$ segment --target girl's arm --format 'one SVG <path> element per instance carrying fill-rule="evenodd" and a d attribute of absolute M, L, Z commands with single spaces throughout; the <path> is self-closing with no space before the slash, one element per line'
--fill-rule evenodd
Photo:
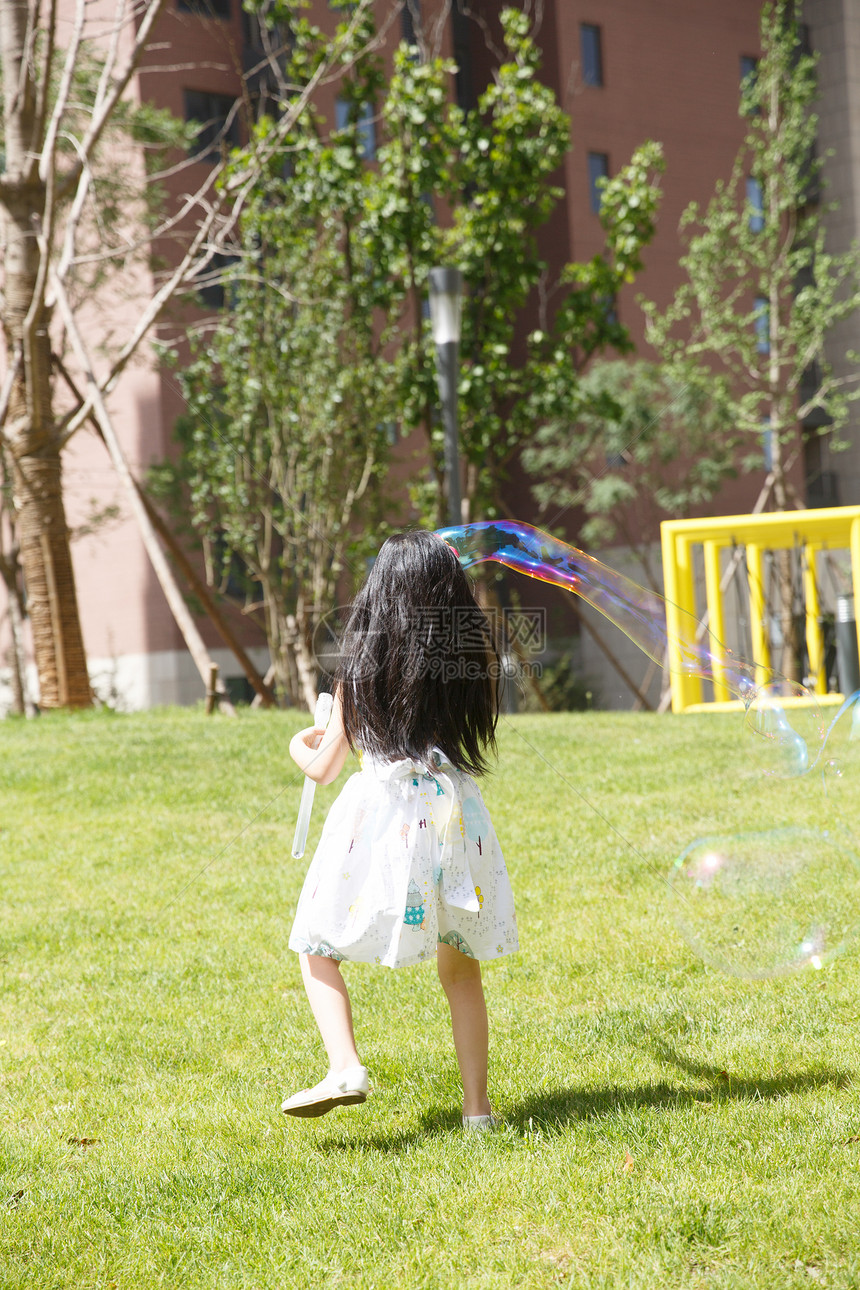
<path fill-rule="evenodd" d="M 342 769 L 350 749 L 343 729 L 341 701 L 339 691 L 335 696 L 330 720 L 325 732 L 314 726 L 303 729 L 292 738 L 289 748 L 290 755 L 302 771 L 310 778 L 319 784 L 330 784 L 336 779 Z M 322 734 L 321 742 L 316 745 Z"/>

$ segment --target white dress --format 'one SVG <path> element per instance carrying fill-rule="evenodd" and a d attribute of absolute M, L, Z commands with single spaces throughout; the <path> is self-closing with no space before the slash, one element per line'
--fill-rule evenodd
<path fill-rule="evenodd" d="M 395 967 L 413 964 L 435 955 L 437 942 L 445 942 L 476 959 L 492 959 L 519 949 L 512 891 L 499 843 L 476 782 L 471 776 L 454 768 L 437 748 L 428 765 L 409 759 L 381 763 L 363 755 L 360 772 L 351 776 L 330 810 L 300 896 L 289 944 L 294 951 Z"/>

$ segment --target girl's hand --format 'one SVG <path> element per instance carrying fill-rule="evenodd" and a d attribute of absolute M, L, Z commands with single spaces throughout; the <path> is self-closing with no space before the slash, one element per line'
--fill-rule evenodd
<path fill-rule="evenodd" d="M 303 772 L 318 783 L 327 784 L 336 779 L 345 762 L 349 749 L 348 742 L 343 731 L 340 700 L 336 694 L 331 719 L 325 730 L 315 726 L 304 728 L 291 738 L 289 747 L 290 755 Z"/>
<path fill-rule="evenodd" d="M 319 746 L 321 740 L 325 733 L 325 727 L 317 727 L 311 726 L 300 731 L 294 736 L 294 740 L 301 742 L 307 749 L 316 750 Z"/>
<path fill-rule="evenodd" d="M 307 773 L 307 769 L 318 749 L 326 730 L 312 726 L 299 731 L 291 740 L 289 747 L 290 755 L 300 768 Z"/>

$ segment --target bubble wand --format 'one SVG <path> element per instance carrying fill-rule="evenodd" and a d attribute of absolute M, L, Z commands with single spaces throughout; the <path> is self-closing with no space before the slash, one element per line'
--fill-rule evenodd
<path fill-rule="evenodd" d="M 310 819 L 312 811 L 316 784 L 314 780 L 306 776 L 302 793 L 292 849 L 292 857 L 298 859 L 303 857 L 306 845 Z M 314 726 L 324 730 L 327 726 L 331 715 L 333 703 L 333 694 L 326 692 L 319 692 L 314 712 Z M 314 743 L 314 747 L 318 748 L 324 736 L 320 735 Z"/>

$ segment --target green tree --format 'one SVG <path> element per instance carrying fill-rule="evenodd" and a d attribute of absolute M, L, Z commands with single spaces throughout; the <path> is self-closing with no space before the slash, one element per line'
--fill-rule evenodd
<path fill-rule="evenodd" d="M 54 393 L 55 368 L 51 327 L 53 308 L 51 270 L 68 279 L 73 266 L 75 233 L 86 226 L 87 202 L 101 206 L 100 149 L 113 123 L 129 113 L 124 94 L 162 4 L 150 4 L 129 57 L 120 57 L 116 46 L 97 66 L 86 43 L 84 12 L 80 7 L 66 50 L 58 49 L 59 19 L 56 5 L 44 8 L 31 0 L 0 0 L 0 66 L 3 74 L 2 165 L 0 172 L 0 235 L 4 247 L 2 325 L 8 370 L 0 395 L 0 430 L 11 477 L 17 529 L 43 707 L 89 705 L 91 696 L 78 610 L 62 487 L 61 452 L 65 436 Z M 106 180 L 104 209 L 109 225 L 116 210 L 116 187 Z"/>
<path fill-rule="evenodd" d="M 761 24 L 762 55 L 755 75 L 747 78 L 740 103 L 748 127 L 730 179 L 719 184 L 705 211 L 692 202 L 681 219 L 687 246 L 680 263 L 686 277 L 667 311 L 646 303 L 648 339 L 682 382 L 690 369 L 707 366 L 747 445 L 746 468 L 762 467 L 762 438 L 766 439 L 772 507 L 784 510 L 791 502 L 787 474 L 801 449 L 801 425 L 816 412 L 817 433 L 831 435 L 831 447 L 840 446 L 839 434 L 860 391 L 834 376 L 824 348 L 829 330 L 860 306 L 860 262 L 856 249 L 838 256 L 827 251 L 822 206 L 818 199 L 822 160 L 815 155 L 817 117 L 812 109 L 816 92 L 816 57 L 802 50 L 792 3 L 780 0 L 763 8 Z M 796 657 L 791 600 L 791 572 L 787 555 L 781 571 L 781 614 L 784 637 Z"/>
<path fill-rule="evenodd" d="M 349 558 L 354 527 L 371 516 L 375 481 L 386 461 L 390 426 L 395 415 L 397 378 L 393 361 L 385 355 L 390 336 L 384 321 L 389 286 L 367 255 L 359 220 L 369 173 L 361 161 L 362 134 L 356 121 L 322 145 L 307 137 L 295 141 L 288 180 L 276 173 L 250 203 L 241 223 L 244 252 L 240 266 L 226 281 L 231 307 L 193 343 L 193 360 L 180 375 L 189 411 L 177 426 L 181 457 L 160 467 L 152 479 L 157 492 L 190 501 L 190 525 L 205 549 L 211 582 L 259 606 L 280 694 L 313 707 L 316 675 L 310 644 L 322 614 L 330 609 Z"/>
<path fill-rule="evenodd" d="M 606 189 L 602 218 L 607 240 L 605 251 L 588 262 L 567 264 L 556 281 L 538 252 L 536 232 L 545 224 L 561 194 L 553 179 L 571 143 L 570 121 L 539 77 L 540 61 L 526 14 L 507 8 L 501 18 L 507 56 L 473 111 L 465 112 L 448 101 L 446 81 L 456 68 L 442 60 L 421 64 L 402 47 L 382 113 L 387 138 L 380 151 L 379 232 L 394 273 L 400 277 L 405 326 L 411 322 L 411 341 L 404 351 L 403 426 L 423 426 L 428 435 L 435 484 L 428 490 L 413 492 L 429 523 L 444 518 L 442 431 L 433 412 L 437 401 L 433 346 L 421 309 L 428 273 L 435 263 L 457 265 L 464 275 L 459 412 L 461 451 L 466 463 L 464 518 L 497 514 L 501 506 L 501 486 L 522 445 L 530 439 L 537 421 L 571 398 L 583 365 L 592 354 L 607 346 L 628 348 L 628 332 L 620 326 L 610 305 L 622 283 L 631 281 L 641 265 L 640 252 L 653 234 L 658 193 L 655 178 L 663 166 L 659 145 L 645 144 Z M 519 355 L 515 342 L 525 329 L 530 334 L 525 354 Z"/>
<path fill-rule="evenodd" d="M 377 482 L 387 462 L 391 434 L 421 426 L 427 435 L 424 465 L 411 479 L 412 499 L 428 524 L 444 517 L 442 433 L 437 423 L 434 351 L 424 309 L 428 271 L 438 263 L 458 264 L 466 277 L 460 395 L 461 445 L 467 465 L 465 506 L 473 513 L 496 514 L 504 472 L 533 431 L 534 420 L 568 401 L 586 358 L 605 345 L 630 345 L 607 302 L 639 270 L 641 249 L 653 232 L 660 150 L 648 144 L 607 187 L 603 208 L 608 250 L 587 263 L 567 266 L 560 282 L 550 282 L 534 236 L 559 197 L 552 176 L 570 143 L 569 122 L 539 78 L 538 58 L 525 15 L 506 9 L 503 20 L 508 56 L 472 113 L 451 103 L 450 82 L 456 67 L 447 60 L 420 61 L 416 50 L 400 46 L 388 86 L 373 50 L 371 16 L 351 14 L 351 62 L 337 89 L 344 111 L 334 129 L 308 99 L 243 215 L 241 263 L 226 276 L 232 307 L 194 344 L 194 361 L 184 378 L 190 413 L 180 426 L 181 460 L 161 471 L 161 487 L 192 500 L 189 512 L 198 539 L 220 558 L 208 561 L 216 584 L 237 559 L 248 579 L 248 596 L 259 603 L 282 690 L 293 698 L 312 689 L 310 638 L 349 557 L 350 537 L 374 520 L 369 550 L 380 536 Z M 293 40 L 285 82 L 306 89 L 324 60 L 331 40 L 288 5 L 269 20 L 290 18 Z M 514 360 L 514 337 L 534 309 L 542 287 L 560 303 L 532 335 L 526 356 Z M 252 147 L 275 130 L 275 120 L 261 119 Z"/>
<path fill-rule="evenodd" d="M 563 408 L 560 417 L 544 420 L 523 452 L 523 464 L 534 480 L 533 493 L 549 526 L 560 511 L 578 508 L 586 515 L 579 534 L 585 546 L 625 545 L 638 557 L 649 585 L 659 590 L 649 555 L 660 518 L 684 516 L 690 508 L 708 502 L 735 468 L 737 438 L 731 434 L 730 408 L 714 396 L 713 384 L 699 373 L 687 372 L 684 379 L 654 363 L 620 360 L 594 362 L 579 380 L 572 405 Z"/>
<path fill-rule="evenodd" d="M 347 110 L 340 128 L 331 128 L 310 101 L 297 116 L 279 160 L 257 186 L 253 213 L 244 219 L 242 268 L 232 275 L 233 309 L 220 320 L 214 340 L 198 348 L 188 387 L 196 435 L 205 440 L 207 372 L 220 387 L 231 420 L 255 435 L 254 388 L 245 388 L 248 365 L 265 367 L 281 411 L 265 414 L 282 439 L 289 433 L 302 461 L 316 462 L 332 434 L 343 443 L 341 458 L 348 480 L 363 461 L 360 434 L 368 445 L 370 474 L 378 473 L 387 446 L 378 428 L 425 430 L 430 471 L 412 476 L 412 495 L 426 523 L 444 517 L 442 431 L 437 424 L 434 352 L 424 309 L 428 272 L 439 262 L 462 266 L 468 287 L 464 308 L 460 410 L 462 452 L 467 464 L 466 507 L 473 513 L 496 514 L 503 475 L 535 422 L 569 400 L 585 359 L 605 345 L 630 345 L 607 302 L 638 270 L 641 249 L 653 233 L 660 148 L 647 144 L 605 190 L 607 250 L 587 263 L 568 265 L 558 283 L 550 281 L 534 237 L 559 197 L 552 177 L 570 143 L 570 123 L 538 76 L 539 60 L 525 15 L 507 9 L 502 16 L 508 55 L 472 113 L 450 102 L 454 64 L 443 59 L 421 62 L 414 48 L 400 47 L 388 86 L 370 49 L 374 31 L 367 15 L 355 28 L 356 54 L 338 89 Z M 189 451 L 188 427 L 183 428 L 185 485 L 201 503 L 194 511 L 199 537 L 239 556 L 259 582 L 261 562 L 251 551 L 248 494 L 235 491 L 230 453 Z M 283 506 L 296 525 L 291 540 L 322 532 L 340 567 L 350 519 L 333 509 L 330 478 L 311 467 L 301 488 L 285 475 Z M 293 53 L 284 77 L 294 86 L 307 86 L 324 58 L 330 40 L 289 6 L 271 19 L 292 15 Z M 321 582 L 304 560 L 289 559 L 292 584 L 279 591 L 276 617 L 319 606 Z M 535 314 L 541 291 L 559 302 L 532 333 L 526 356 L 514 358 L 514 337 Z M 344 497 L 370 505 L 374 490 L 363 483 L 356 496 L 345 483 Z M 369 119 L 379 139 L 371 165 L 367 156 Z M 240 452 L 239 431 L 219 424 L 219 432 Z M 257 136 L 264 139 L 276 123 L 262 119 Z M 257 459 L 257 473 L 274 485 L 267 465 Z M 320 394 L 307 401 L 318 371 Z M 289 409 L 309 408 L 298 420 Z"/>
<path fill-rule="evenodd" d="M 121 0 L 109 18 L 82 2 L 69 11 L 34 0 L 0 0 L 0 131 L 0 241 L 3 245 L 0 317 L 6 362 L 0 393 L 0 446 L 5 451 L 43 708 L 89 705 L 91 695 L 77 602 L 63 490 L 63 449 L 82 426 L 97 419 L 104 435 L 110 416 L 105 401 L 172 299 L 200 277 L 229 245 L 236 220 L 259 169 L 266 166 L 304 100 L 301 96 L 243 158 L 224 183 L 225 157 L 211 164 L 212 139 L 205 139 L 207 166 L 178 211 L 160 203 L 157 170 L 169 148 L 171 173 L 196 161 L 193 133 L 165 112 L 135 101 L 129 90 L 143 59 L 159 45 L 157 25 L 166 0 Z M 91 350 L 76 320 L 79 306 L 85 305 L 90 329 L 103 287 L 128 281 L 148 284 L 128 332 L 97 337 Z M 156 571 L 188 640 L 193 628 L 135 495 L 132 500 Z M 278 51 L 270 41 L 241 98 L 253 108 L 262 82 L 282 83 Z M 327 45 L 313 83 L 326 74 L 328 58 L 341 67 L 349 60 L 345 44 L 336 39 Z M 153 272 L 152 251 L 170 244 L 169 259 Z M 357 0 L 354 27 L 371 0 Z M 120 441 L 109 431 L 118 455 Z"/>

